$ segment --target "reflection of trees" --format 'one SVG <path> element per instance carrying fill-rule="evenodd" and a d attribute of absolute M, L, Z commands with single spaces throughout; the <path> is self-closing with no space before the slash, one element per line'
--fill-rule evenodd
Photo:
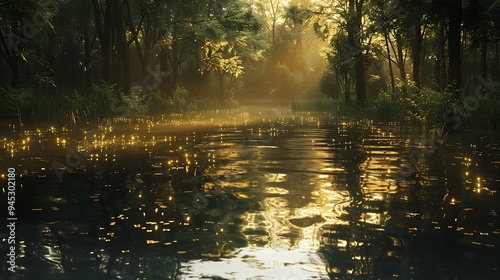
<path fill-rule="evenodd" d="M 360 184 L 360 171 L 359 167 L 366 157 L 360 146 L 362 137 L 360 133 L 352 129 L 347 125 L 341 125 L 336 132 L 332 131 L 327 137 L 335 140 L 335 146 L 332 150 L 334 162 L 346 171 L 344 175 L 338 179 L 338 185 L 341 190 L 348 192 L 351 198 L 351 202 L 347 210 L 348 214 L 343 218 L 348 221 L 348 225 L 332 225 L 324 227 L 321 238 L 323 252 L 328 262 L 328 270 L 331 276 L 341 276 L 369 274 L 370 268 L 370 258 L 371 236 L 367 235 L 364 225 L 360 220 L 363 213 L 365 203 Z M 346 161 L 342 159 L 351 159 Z"/>
<path fill-rule="evenodd" d="M 28 245 L 23 249 L 26 256 L 20 263 L 26 263 L 27 275 L 32 275 L 31 266 L 43 267 L 45 274 L 52 276 L 56 273 L 64 273 L 71 277 L 83 277 L 82 269 L 89 279 L 104 279 L 148 276 L 174 278 L 179 262 L 187 259 L 223 255 L 229 250 L 241 246 L 244 241 L 239 232 L 237 217 L 244 211 L 236 198 L 230 195 L 215 193 L 213 179 L 206 176 L 211 164 L 213 150 L 191 146 L 183 140 L 188 137 L 180 137 L 176 140 L 158 143 L 146 153 L 144 147 L 138 146 L 121 152 L 119 148 L 114 150 L 116 161 L 88 161 L 82 169 L 86 174 L 76 173 L 68 174 L 60 186 L 44 186 L 39 193 L 31 193 L 26 197 L 33 200 L 26 203 L 31 208 L 40 208 L 40 214 L 32 217 L 42 230 L 41 236 L 31 236 L 26 239 Z M 187 221 L 179 207 L 183 204 L 196 208 L 196 212 L 190 213 Z M 194 192 L 206 198 L 206 203 L 197 204 L 200 199 Z M 29 211 L 29 216 L 38 213 Z M 182 145 L 183 149 L 174 149 Z"/>
<path fill-rule="evenodd" d="M 334 158 L 349 159 L 348 161 L 333 161 L 348 172 L 336 178 L 335 185 L 350 194 L 351 202 L 346 215 L 340 218 L 347 224 L 324 226 L 321 237 L 322 250 L 327 261 L 330 276 L 345 279 L 367 279 L 371 277 L 382 279 L 397 278 L 408 279 L 453 279 L 458 275 L 469 275 L 483 279 L 495 278 L 499 274 L 491 270 L 491 263 L 499 259 L 493 255 L 496 239 L 493 228 L 497 220 L 491 212 L 497 205 L 488 187 L 483 186 L 489 182 L 476 175 L 482 173 L 489 162 L 469 154 L 457 153 L 456 148 L 461 142 L 439 147 L 433 153 L 421 158 L 412 175 L 405 178 L 390 176 L 390 170 L 397 170 L 398 159 L 415 151 L 419 152 L 427 147 L 402 145 L 400 150 L 393 143 L 399 143 L 399 139 L 412 138 L 417 135 L 405 135 L 390 139 L 371 134 L 363 137 L 363 144 L 369 154 L 366 159 L 360 142 L 361 136 L 351 133 L 350 129 L 340 129 L 328 136 L 335 138 L 336 145 L 332 152 Z M 349 135 L 353 145 L 346 146 L 345 135 Z M 366 167 L 366 170 L 359 170 L 357 166 Z M 476 162 L 482 168 L 473 168 Z M 358 180 L 363 175 L 364 181 Z"/>
<path fill-rule="evenodd" d="M 332 152 L 334 158 L 342 159 L 334 162 L 347 171 L 338 178 L 336 184 L 344 191 L 348 192 L 351 198 L 351 202 L 343 219 L 348 224 L 338 225 L 330 225 L 323 228 L 321 239 L 323 252 L 328 262 L 330 276 L 351 279 L 366 279 L 366 277 L 380 277 L 384 279 L 392 278 L 396 275 L 403 278 L 410 277 L 412 271 L 407 264 L 408 228 L 410 224 L 408 220 L 416 220 L 420 218 L 401 216 L 408 212 L 416 212 L 412 205 L 392 197 L 391 190 L 395 188 L 394 184 L 387 173 L 387 169 L 394 169 L 395 158 L 388 156 L 394 147 L 391 143 L 392 139 L 383 138 L 371 135 L 363 135 L 364 127 L 349 125 L 340 128 L 329 136 L 335 139 L 336 145 Z M 398 191 L 406 188 L 398 184 Z M 372 147 L 377 150 L 375 154 L 371 152 Z M 366 140 L 373 136 L 376 139 Z M 413 196 L 405 190 L 407 195 Z"/>
<path fill-rule="evenodd" d="M 235 223 L 232 219 L 238 212 L 231 197 L 206 191 L 205 186 L 211 179 L 204 176 L 202 167 L 187 168 L 188 163 L 178 163 L 183 169 L 166 169 L 160 164 L 171 159 L 180 159 L 195 152 L 185 149 L 180 154 L 143 156 L 135 154 L 106 169 L 99 176 L 98 185 L 103 194 L 100 201 L 101 209 L 98 225 L 99 230 L 96 238 L 100 241 L 98 247 L 105 250 L 100 254 L 102 261 L 101 270 L 105 270 L 107 275 L 128 273 L 138 276 L 143 275 L 163 277 L 167 271 L 173 278 L 179 261 L 211 255 L 220 255 L 229 241 L 234 241 L 233 246 L 238 246 L 238 238 L 235 234 L 236 229 L 225 226 Z M 200 163 L 206 165 L 207 151 L 196 150 Z M 195 211 L 187 211 L 182 207 L 187 207 Z M 149 267 L 148 271 L 144 271 L 143 267 Z M 203 198 L 203 204 L 197 203 Z M 138 259 L 138 255 L 144 257 Z"/>

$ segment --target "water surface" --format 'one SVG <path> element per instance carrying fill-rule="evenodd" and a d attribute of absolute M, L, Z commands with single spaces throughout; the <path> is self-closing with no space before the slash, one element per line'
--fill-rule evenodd
<path fill-rule="evenodd" d="M 152 121 L 120 119 L 104 120 L 98 125 L 72 126 L 4 127 L 0 141 L 0 171 L 4 183 L 8 167 L 15 167 L 18 173 L 17 206 L 18 218 L 17 237 L 19 242 L 16 274 L 7 274 L 4 258 L 2 276 L 8 279 L 496 279 L 500 276 L 499 174 L 499 136 L 483 131 L 469 130 L 449 137 L 440 145 L 434 148 L 427 128 L 411 128 L 401 123 L 377 124 L 370 120 L 358 121 L 326 115 L 296 114 L 283 110 L 246 109 L 160 118 Z M 6 210 L 6 198 L 2 195 L 2 208 Z M 6 250 L 5 239 L 0 248 Z"/>

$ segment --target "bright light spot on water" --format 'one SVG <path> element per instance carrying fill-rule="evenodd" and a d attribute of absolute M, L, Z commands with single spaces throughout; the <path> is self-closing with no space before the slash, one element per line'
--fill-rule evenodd
<path fill-rule="evenodd" d="M 363 213 L 362 212 L 360 221 L 362 221 L 369 224 L 380 225 L 381 225 L 381 217 L 380 213 L 373 213 L 367 212 L 369 213 Z"/>
<path fill-rule="evenodd" d="M 325 269 L 326 265 L 317 254 L 305 251 L 295 250 L 283 250 L 268 248 L 247 247 L 237 251 L 233 257 L 225 257 L 221 258 L 217 261 L 210 260 L 206 261 L 195 260 L 187 262 L 181 263 L 180 273 L 181 271 L 180 279 L 201 279 L 204 277 L 218 277 L 230 279 L 329 279 Z"/>

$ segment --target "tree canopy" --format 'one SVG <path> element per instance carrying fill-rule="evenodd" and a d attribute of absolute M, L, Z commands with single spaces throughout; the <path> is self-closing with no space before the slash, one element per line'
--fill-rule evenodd
<path fill-rule="evenodd" d="M 343 98 L 348 104 L 354 99 L 361 107 L 382 92 L 394 98 L 415 98 L 422 87 L 438 90 L 453 89 L 456 100 L 466 97 L 485 80 L 498 81 L 500 77 L 500 2 L 493 0 L 429 0 L 421 1 L 399 0 L 384 1 L 376 0 L 203 0 L 46 0 L 11 0 L 0 3 L 0 52 L 2 56 L 0 85 L 4 93 L 15 94 L 11 89 L 30 88 L 38 98 L 69 97 L 72 93 L 82 97 L 89 95 L 94 85 L 127 95 L 137 86 L 143 91 L 170 98 L 176 89 L 185 88 L 190 96 L 211 97 L 225 102 L 235 93 L 262 97 L 274 95 L 282 100 L 288 100 L 320 90 L 335 98 Z"/>

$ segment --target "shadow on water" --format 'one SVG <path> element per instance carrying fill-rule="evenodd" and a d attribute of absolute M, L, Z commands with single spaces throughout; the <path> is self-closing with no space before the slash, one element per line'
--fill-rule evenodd
<path fill-rule="evenodd" d="M 453 138 L 415 162 L 417 168 L 405 177 L 397 175 L 402 160 L 414 151 L 427 151 L 431 148 L 425 145 L 427 134 L 395 124 L 378 125 L 370 121 L 355 121 L 323 115 L 293 115 L 286 111 L 270 110 L 264 113 L 254 109 L 153 121 L 110 120 L 99 126 L 97 135 L 91 128 L 26 128 L 21 132 L 7 130 L 0 132 L 2 181 L 8 167 L 14 166 L 18 172 L 17 205 L 18 224 L 17 229 L 18 253 L 16 274 L 6 273 L 6 254 L 2 254 L 3 278 L 8 279 L 444 279 L 495 279 L 499 277 L 500 227 L 497 216 L 500 203 L 498 194 L 500 157 L 498 137 L 476 132 Z M 64 171 L 61 183 L 52 168 L 54 161 L 60 163 L 58 172 Z M 6 232 L 2 230 L 2 251 L 7 251 Z M 68 147 L 80 153 L 81 160 L 63 147 Z M 6 207 L 6 200 L 3 194 L 2 207 Z"/>

